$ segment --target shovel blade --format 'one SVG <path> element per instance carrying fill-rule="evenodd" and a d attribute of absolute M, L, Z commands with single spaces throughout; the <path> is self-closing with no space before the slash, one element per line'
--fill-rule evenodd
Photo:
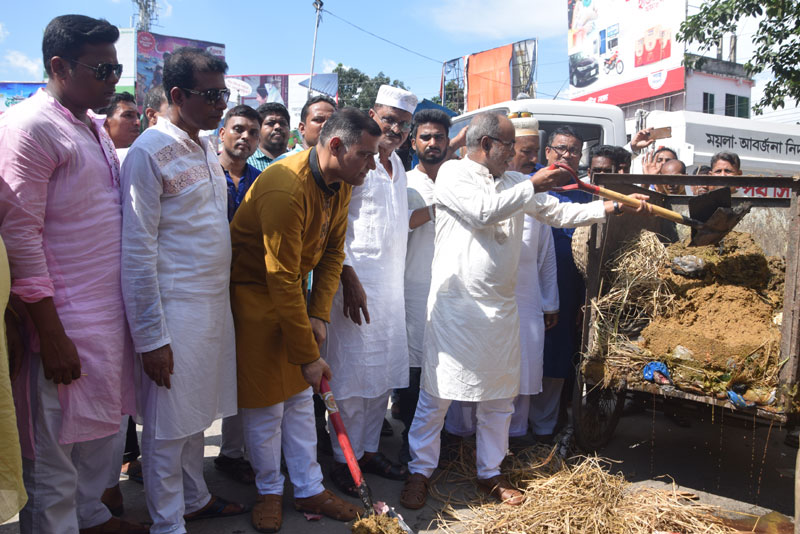
<path fill-rule="evenodd" d="M 752 206 L 748 203 L 744 203 L 734 208 L 717 208 L 708 220 L 700 226 L 692 229 L 692 238 L 689 246 L 704 246 L 719 243 L 741 220 L 750 210 Z"/>

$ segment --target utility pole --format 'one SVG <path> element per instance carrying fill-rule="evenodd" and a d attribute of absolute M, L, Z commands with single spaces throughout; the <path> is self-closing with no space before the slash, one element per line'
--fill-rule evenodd
<path fill-rule="evenodd" d="M 137 31 L 150 31 L 151 26 L 156 22 L 158 14 L 158 9 L 157 0 L 133 0 L 134 5 L 136 5 L 138 9 L 138 21 L 136 27 Z"/>
<path fill-rule="evenodd" d="M 322 0 L 314 0 L 313 5 L 316 10 L 314 37 L 313 41 L 310 74 L 307 98 L 310 98 L 312 89 L 315 61 L 315 56 L 318 30 L 323 2 Z"/>

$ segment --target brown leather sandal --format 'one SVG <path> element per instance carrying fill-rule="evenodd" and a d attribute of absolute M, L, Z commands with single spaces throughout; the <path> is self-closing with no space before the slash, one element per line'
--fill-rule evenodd
<path fill-rule="evenodd" d="M 427 499 L 429 488 L 429 482 L 428 478 L 421 474 L 417 473 L 412 473 L 407 479 L 401 492 L 400 500 L 400 504 L 406 508 L 414 510 L 422 508 L 425 504 Z"/>
<path fill-rule="evenodd" d="M 269 494 L 258 495 L 256 502 L 252 509 L 251 518 L 252 527 L 259 532 L 266 533 L 273 533 L 278 531 L 282 525 L 282 495 Z"/>
<path fill-rule="evenodd" d="M 326 490 L 314 496 L 306 498 L 296 498 L 294 504 L 297 511 L 315 514 L 322 514 L 336 520 L 343 521 L 349 521 L 365 514 L 364 509 L 341 499 L 329 490 Z"/>
<path fill-rule="evenodd" d="M 501 475 L 497 475 L 488 479 L 477 479 L 478 486 L 488 494 L 493 496 L 503 503 L 515 506 L 519 506 L 523 504 L 524 500 L 524 494 L 520 491 L 512 486 L 505 476 Z"/>

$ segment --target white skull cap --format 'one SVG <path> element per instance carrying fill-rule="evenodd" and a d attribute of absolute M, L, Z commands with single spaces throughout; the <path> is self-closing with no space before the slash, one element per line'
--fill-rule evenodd
<path fill-rule="evenodd" d="M 414 94 L 407 90 L 387 85 L 381 85 L 376 98 L 375 104 L 385 105 L 397 108 L 413 114 L 418 104 L 418 99 Z"/>
<path fill-rule="evenodd" d="M 537 119 L 533 117 L 519 117 L 510 119 L 515 129 L 515 133 L 517 137 L 528 136 L 539 136 L 539 124 Z"/>

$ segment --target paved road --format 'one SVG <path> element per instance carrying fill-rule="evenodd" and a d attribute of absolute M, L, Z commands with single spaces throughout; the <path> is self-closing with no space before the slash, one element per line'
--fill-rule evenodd
<path fill-rule="evenodd" d="M 617 466 L 632 482 L 654 486 L 666 485 L 671 477 L 682 489 L 697 493 L 702 501 L 729 510 L 758 514 L 774 510 L 789 515 L 793 513 L 793 473 L 796 450 L 783 444 L 785 430 L 760 425 L 753 429 L 752 421 L 735 419 L 727 414 L 722 424 L 719 409 L 712 421 L 710 408 L 704 408 L 688 414 L 692 426 L 688 428 L 680 427 L 661 413 L 645 411 L 623 416 L 611 443 L 598 453 L 611 459 L 621 461 Z M 375 498 L 396 506 L 413 528 L 420 533 L 437 532 L 430 522 L 435 518 L 440 503 L 430 500 L 428 506 L 417 512 L 400 509 L 398 501 L 402 484 L 367 474 L 367 479 Z M 220 425 L 218 421 L 206 434 L 206 454 L 205 475 L 212 492 L 250 504 L 255 500 L 255 489 L 230 481 L 214 469 L 213 460 L 219 451 Z M 282 532 L 297 534 L 344 534 L 350 532 L 348 525 L 325 518 L 317 522 L 310 522 L 292 508 L 291 490 L 288 485 L 284 503 L 284 521 Z M 190 524 L 189 532 L 193 534 L 248 534 L 253 532 L 248 514 L 223 520 L 208 520 Z M 121 486 L 125 499 L 126 517 L 143 521 L 148 519 L 141 485 L 123 479 Z M 399 446 L 401 425 L 394 420 L 395 436 L 382 440 L 382 447 L 390 457 L 395 457 Z M 15 518 L 0 527 L 0 534 L 18 534 L 18 524 Z M 322 470 L 327 472 L 327 463 Z"/>

